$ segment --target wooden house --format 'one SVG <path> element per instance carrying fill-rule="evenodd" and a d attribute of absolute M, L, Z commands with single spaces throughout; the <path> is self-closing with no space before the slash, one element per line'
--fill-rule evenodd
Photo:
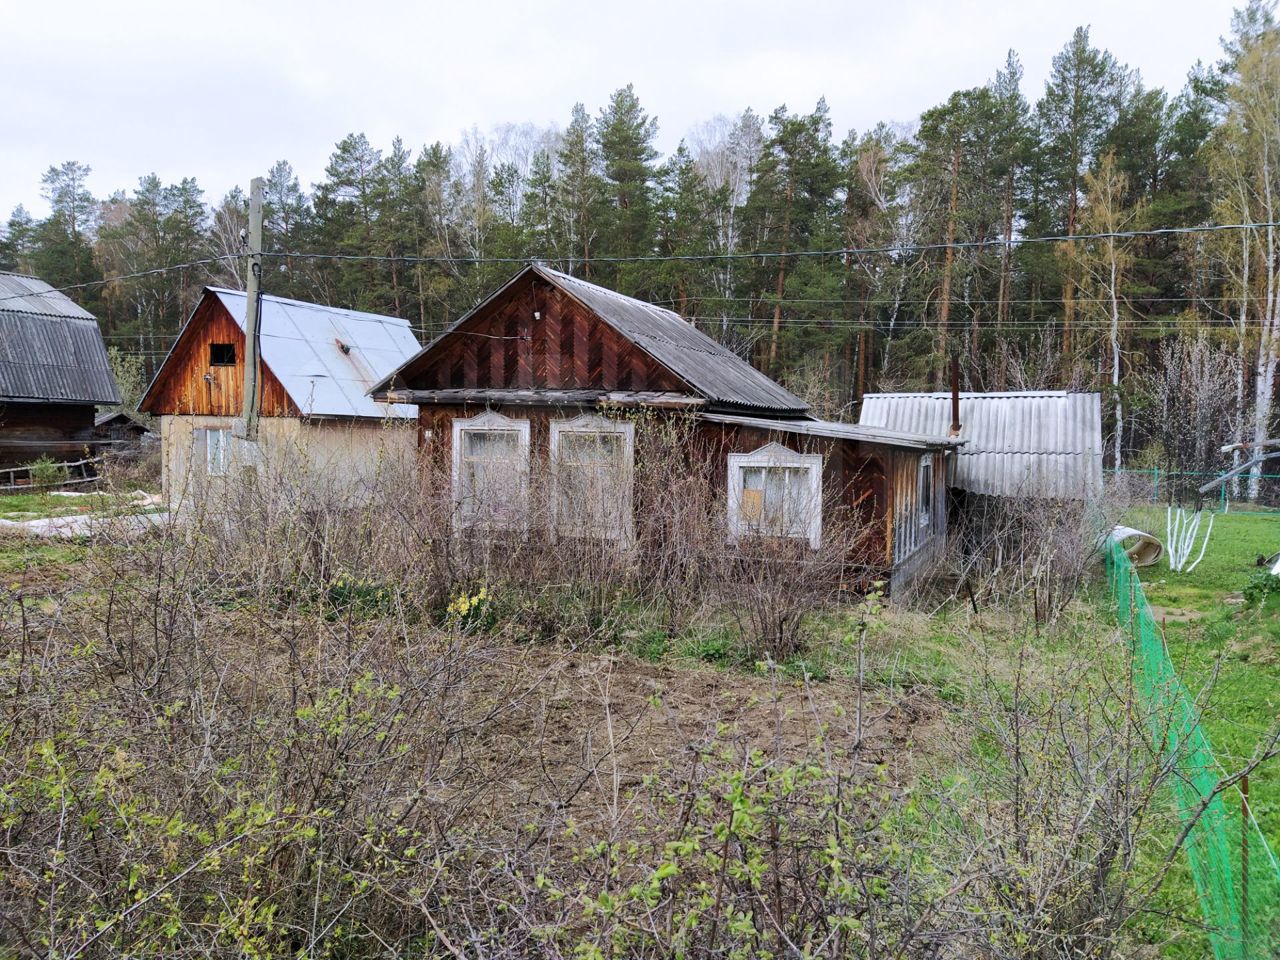
<path fill-rule="evenodd" d="M 274 468 L 294 474 L 304 471 L 318 484 L 353 491 L 389 457 L 412 458 L 414 407 L 376 401 L 367 394 L 373 383 L 414 355 L 420 346 L 405 320 L 263 295 L 259 307 L 260 380 L 258 457 Z M 159 420 L 164 489 L 171 504 L 218 486 L 236 472 L 245 380 L 245 292 L 208 287 L 146 391 L 139 408 Z"/>
<path fill-rule="evenodd" d="M 874 532 L 870 559 L 899 591 L 939 555 L 946 538 L 946 511 L 941 493 L 952 440 L 814 419 L 806 403 L 673 312 L 536 264 L 525 268 L 374 388 L 374 398 L 418 405 L 420 444 L 450 466 L 457 526 L 521 527 L 532 512 L 526 478 L 537 463 L 553 478 L 549 515 L 557 533 L 580 535 L 592 527 L 600 535 L 626 539 L 640 507 L 633 502 L 636 411 L 657 411 L 659 417 L 690 417 L 703 454 L 714 459 L 712 474 L 723 486 L 727 535 L 736 540 L 760 535 L 792 538 L 822 547 L 835 510 L 856 510 Z M 610 510 L 584 515 L 582 490 L 613 485 L 602 499 Z"/>
<path fill-rule="evenodd" d="M 45 457 L 64 462 L 83 459 L 95 452 L 94 421 L 97 405 L 119 404 L 120 399 L 96 318 L 37 277 L 0 272 L 0 466 L 17 466 Z"/>

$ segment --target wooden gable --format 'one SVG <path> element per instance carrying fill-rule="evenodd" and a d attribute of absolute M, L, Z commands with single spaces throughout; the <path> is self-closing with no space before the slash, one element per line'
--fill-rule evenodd
<path fill-rule="evenodd" d="M 397 385 L 416 390 L 466 389 L 595 389 L 694 393 L 685 382 L 568 294 L 529 271 L 481 307 L 459 327 L 447 334 L 397 376 Z"/>
<path fill-rule="evenodd" d="M 141 411 L 155 415 L 187 415 L 237 417 L 243 415 L 245 334 L 216 296 L 206 294 L 181 333 L 139 407 Z M 297 417 L 299 412 L 278 380 L 263 363 L 260 412 L 263 417 Z M 234 350 L 234 363 L 212 363 L 214 345 L 230 345 Z"/>

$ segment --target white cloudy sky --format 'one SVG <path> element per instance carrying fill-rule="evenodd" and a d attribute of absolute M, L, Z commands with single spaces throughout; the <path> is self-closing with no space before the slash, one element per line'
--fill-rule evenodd
<path fill-rule="evenodd" d="M 0 216 L 20 202 L 41 216 L 40 174 L 51 164 L 74 158 L 92 165 L 91 189 L 99 195 L 134 186 L 139 175 L 153 171 L 167 182 L 195 175 L 211 202 L 283 157 L 293 163 L 305 185 L 319 179 L 334 142 L 350 131 L 364 131 L 380 147 L 399 133 L 410 147 L 507 122 L 564 123 L 575 100 L 595 114 L 613 89 L 632 81 L 644 107 L 660 119 L 660 147 L 668 151 L 694 126 L 718 113 L 734 114 L 749 106 L 764 114 L 780 104 L 804 110 L 825 94 L 838 136 L 882 120 L 909 121 L 956 89 L 985 83 L 1014 48 L 1026 67 L 1024 91 L 1032 100 L 1043 87 L 1051 58 L 1078 24 L 1091 25 L 1093 41 L 1141 72 L 1148 83 L 1177 91 L 1195 60 L 1214 61 L 1230 22 L 1233 0 L 844 0 L 645 0 L 623 4 L 584 0 L 541 0 L 537 3 L 452 2 L 172 0 L 0 0 L 5 36 L 0 95 Z"/>

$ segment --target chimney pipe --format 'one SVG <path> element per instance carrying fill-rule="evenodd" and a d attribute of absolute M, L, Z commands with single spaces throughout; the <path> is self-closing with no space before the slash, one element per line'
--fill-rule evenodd
<path fill-rule="evenodd" d="M 960 412 L 960 392 L 958 356 L 953 354 L 951 361 L 951 423 L 949 436 L 955 438 L 959 436 L 961 431 Z"/>

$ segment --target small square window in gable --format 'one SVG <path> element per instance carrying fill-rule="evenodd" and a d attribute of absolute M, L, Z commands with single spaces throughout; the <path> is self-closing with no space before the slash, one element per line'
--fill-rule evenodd
<path fill-rule="evenodd" d="M 209 358 L 209 366 L 234 366 L 236 362 L 235 344 L 225 343 L 210 343 Z"/>

